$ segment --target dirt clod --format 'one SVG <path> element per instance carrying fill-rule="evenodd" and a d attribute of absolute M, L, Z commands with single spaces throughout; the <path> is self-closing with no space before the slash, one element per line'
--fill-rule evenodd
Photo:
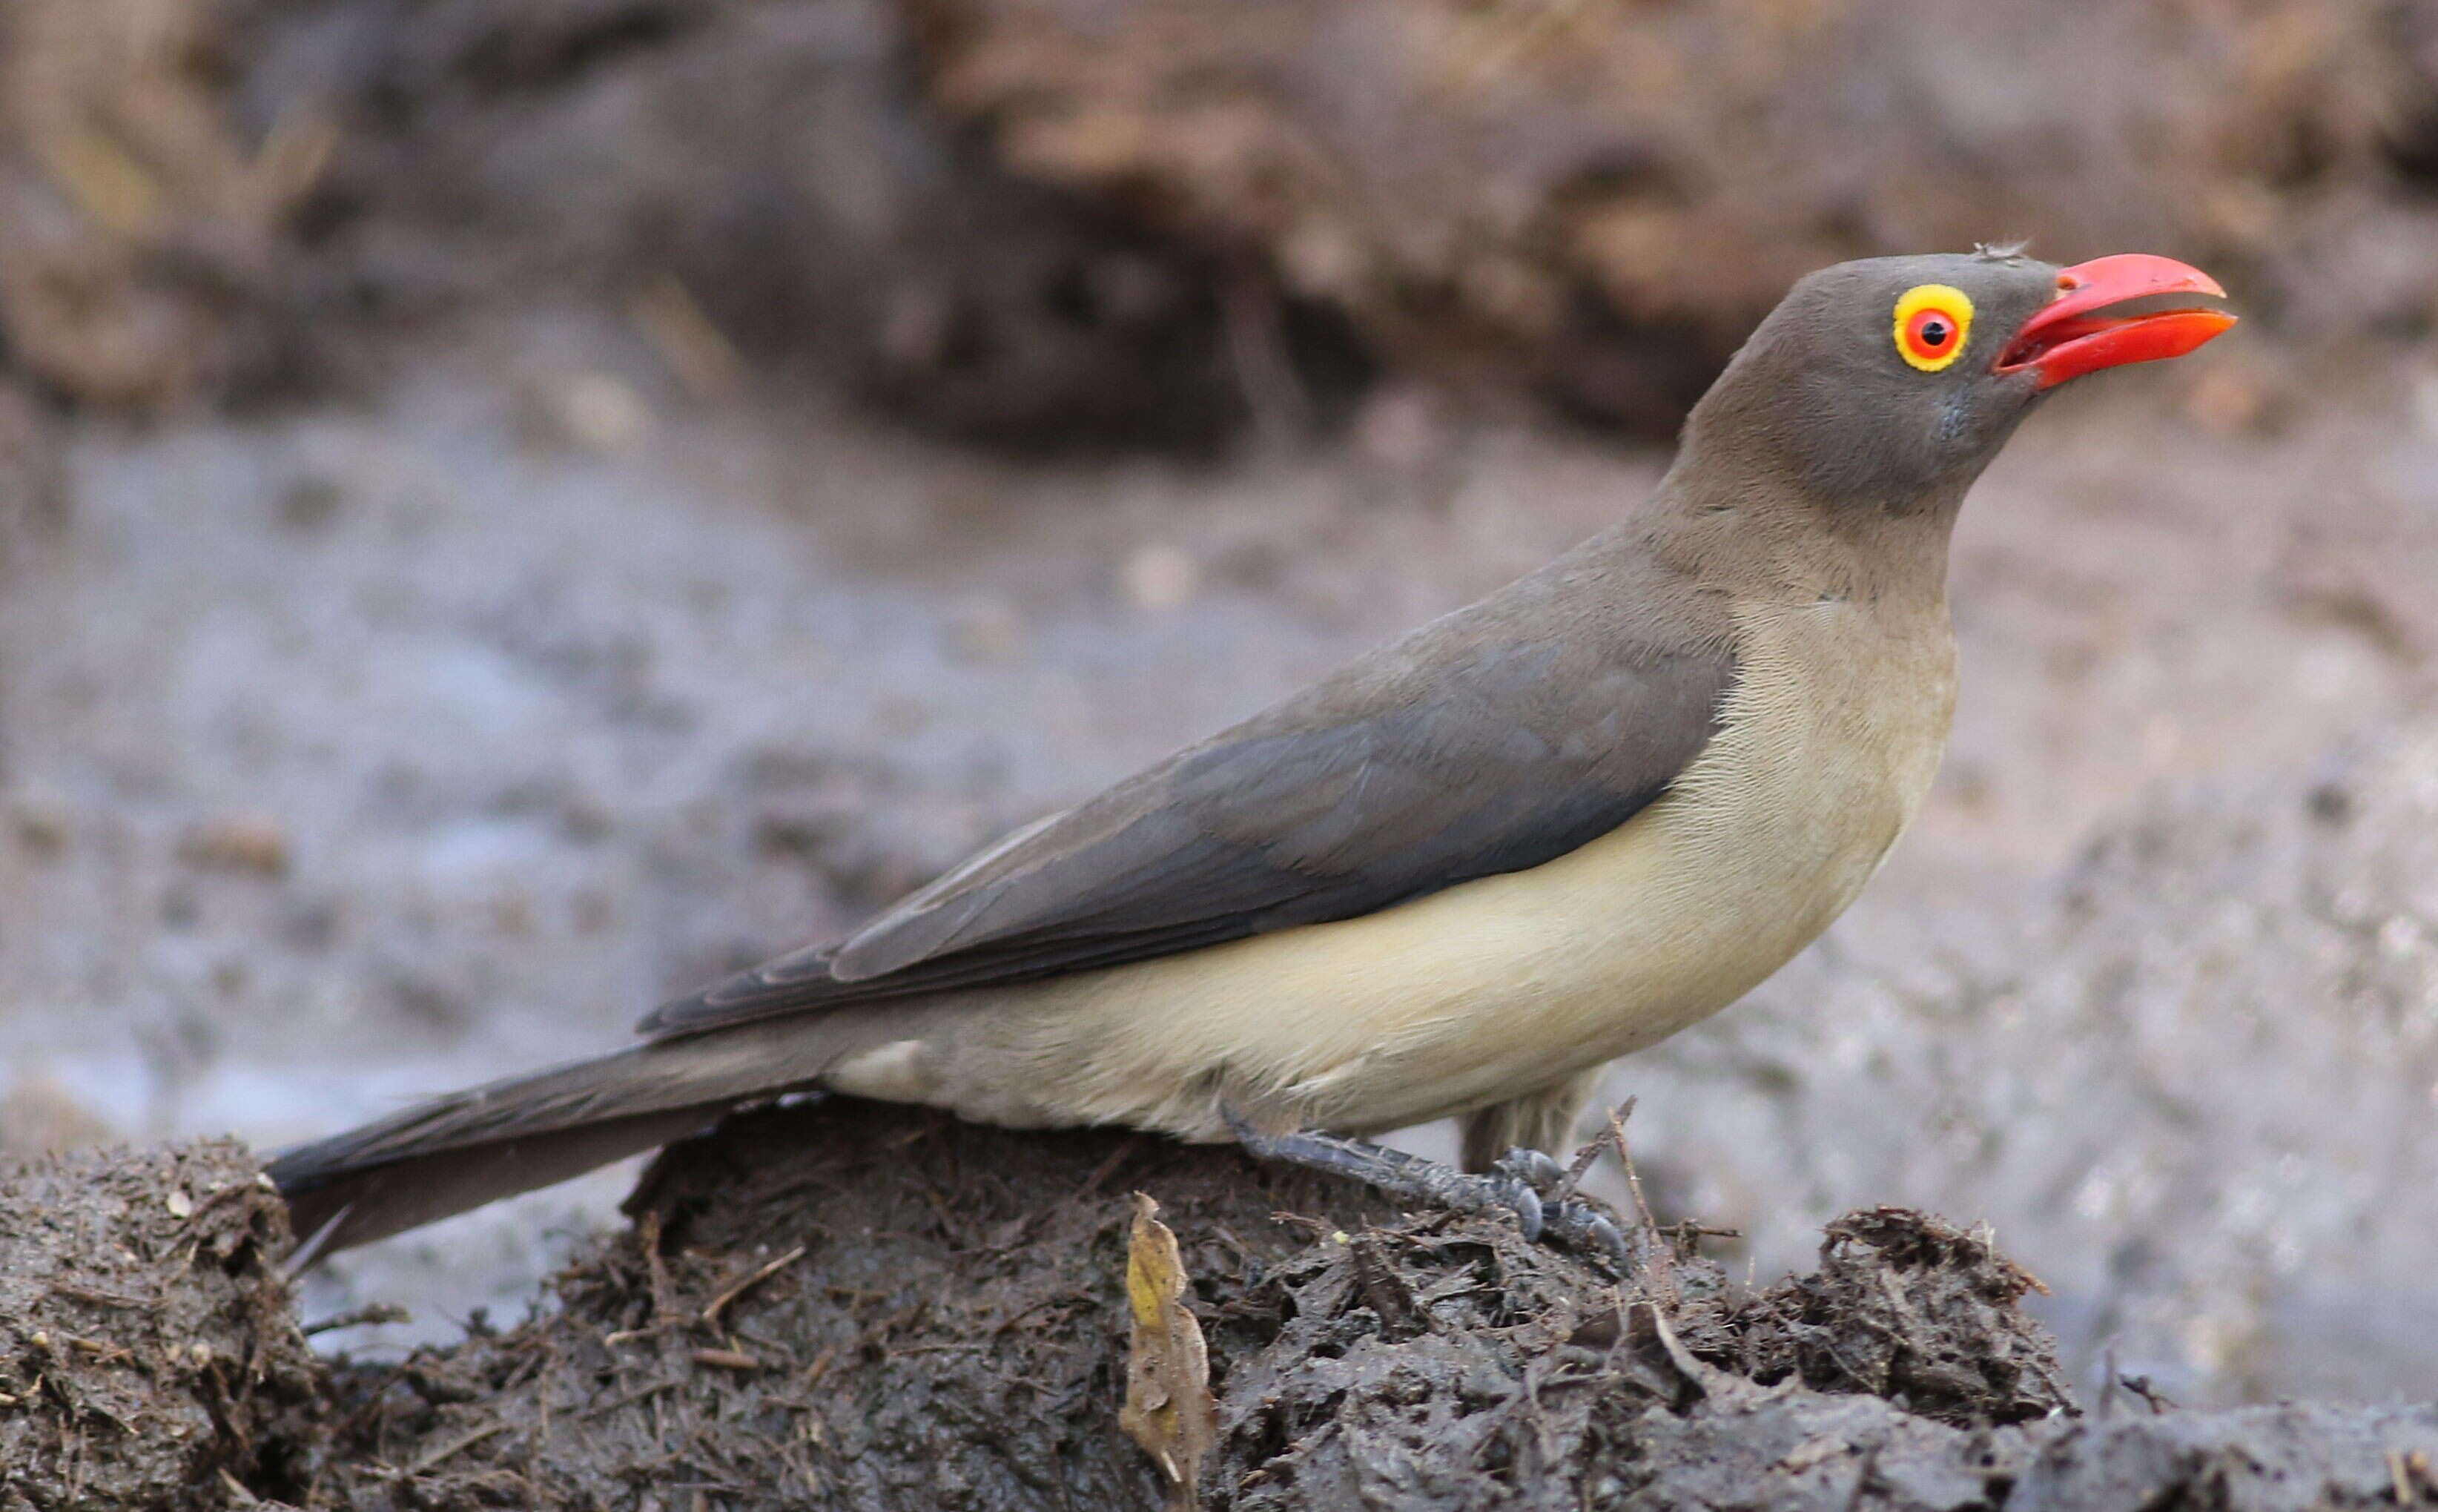
<path fill-rule="evenodd" d="M 1885 1396 L 1922 1416 L 1959 1427 L 2022 1422 L 2075 1408 L 2063 1386 L 2054 1339 L 2014 1305 L 2040 1283 L 1995 1251 L 1986 1234 L 1968 1234 L 1906 1209 L 1882 1208 L 1842 1217 L 1828 1226 L 1817 1273 L 1793 1278 L 1751 1301 L 1734 1319 L 1740 1352 L 1720 1361 L 1766 1384 L 1793 1377 L 1814 1390 Z"/>

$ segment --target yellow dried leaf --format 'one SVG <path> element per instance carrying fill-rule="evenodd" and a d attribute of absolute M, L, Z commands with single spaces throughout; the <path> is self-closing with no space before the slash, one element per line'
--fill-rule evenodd
<path fill-rule="evenodd" d="M 1199 1325 L 1186 1303 L 1188 1283 L 1174 1233 L 1157 1219 L 1157 1203 L 1137 1192 L 1128 1246 L 1127 1289 L 1132 1323 L 1125 1401 L 1120 1415 L 1121 1426 L 1158 1464 L 1174 1488 L 1174 1506 L 1190 1509 L 1198 1505 L 1197 1482 L 1201 1463 L 1215 1435 L 1215 1401 L 1210 1390 L 1207 1348 Z"/>

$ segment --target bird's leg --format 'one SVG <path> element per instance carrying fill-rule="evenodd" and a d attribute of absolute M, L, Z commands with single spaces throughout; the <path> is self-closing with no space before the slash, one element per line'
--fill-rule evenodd
<path fill-rule="evenodd" d="M 1585 1204 L 1572 1200 L 1545 1202 L 1542 1190 L 1564 1179 L 1566 1170 L 1544 1152 L 1519 1147 L 1510 1150 L 1484 1173 L 1464 1172 L 1442 1163 L 1361 1139 L 1312 1131 L 1268 1134 L 1228 1111 L 1224 1114 L 1240 1143 L 1252 1155 L 1360 1181 L 1399 1201 L 1472 1212 L 1498 1209 L 1514 1213 L 1526 1239 L 1548 1237 L 1573 1249 L 1604 1255 L 1622 1270 L 1632 1268 L 1630 1250 L 1613 1222 Z"/>
<path fill-rule="evenodd" d="M 1596 1092 L 1603 1067 L 1596 1066 L 1519 1095 L 1475 1110 L 1458 1119 L 1461 1165 L 1467 1170 L 1487 1170 L 1517 1147 L 1546 1151 L 1574 1147 L 1573 1135 L 1582 1112 Z"/>
<path fill-rule="evenodd" d="M 1545 1228 L 1545 1215 L 1538 1192 L 1524 1172 L 1502 1170 L 1477 1174 L 1463 1172 L 1442 1163 L 1361 1139 L 1311 1131 L 1268 1135 L 1232 1119 L 1239 1142 L 1254 1156 L 1353 1179 L 1398 1199 L 1471 1212 L 1499 1207 L 1515 1213 L 1527 1239 L 1537 1239 Z"/>

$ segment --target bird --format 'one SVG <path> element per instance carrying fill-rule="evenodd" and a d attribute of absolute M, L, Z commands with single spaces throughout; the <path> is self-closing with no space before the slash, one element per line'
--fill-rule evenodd
<path fill-rule="evenodd" d="M 1490 1171 L 1509 1149 L 1551 1149 L 1568 1134 L 1603 1066 L 1727 1007 L 1800 952 L 1856 898 L 1915 815 L 1944 753 L 1957 685 L 1946 584 L 1950 534 L 1969 487 L 2049 392 L 2094 371 L 2188 354 L 2235 323 L 2217 282 L 2173 258 L 2127 253 L 2063 267 L 1988 244 L 1970 252 L 1865 258 L 1811 272 L 1756 327 L 1687 418 L 1670 471 L 1605 529 L 1534 573 L 1407 633 L 1248 719 L 998 841 L 842 937 L 790 952 L 651 1010 L 625 1048 L 443 1096 L 280 1154 L 266 1167 L 316 1254 L 376 1239 L 684 1137 L 740 1106 L 814 1092 L 928 1105 L 1007 1129 L 1116 1126 L 1275 1150 L 1306 1134 L 1357 1140 L 1443 1116 L 1460 1119 L 1463 1167 Z"/>

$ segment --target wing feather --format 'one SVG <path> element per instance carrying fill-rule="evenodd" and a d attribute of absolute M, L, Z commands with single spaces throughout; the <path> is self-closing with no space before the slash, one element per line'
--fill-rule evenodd
<path fill-rule="evenodd" d="M 787 1014 L 1112 967 L 1285 928 L 1358 916 L 1476 878 L 1539 865 L 1616 827 L 1658 797 L 1707 742 L 1735 669 L 1724 609 L 1688 580 L 1611 540 L 1595 542 L 1493 596 L 1431 624 L 1252 720 L 1163 761 L 1079 806 L 1024 827 L 888 910 L 843 941 L 792 953 L 658 1009 L 642 1027 L 663 1038 Z"/>

